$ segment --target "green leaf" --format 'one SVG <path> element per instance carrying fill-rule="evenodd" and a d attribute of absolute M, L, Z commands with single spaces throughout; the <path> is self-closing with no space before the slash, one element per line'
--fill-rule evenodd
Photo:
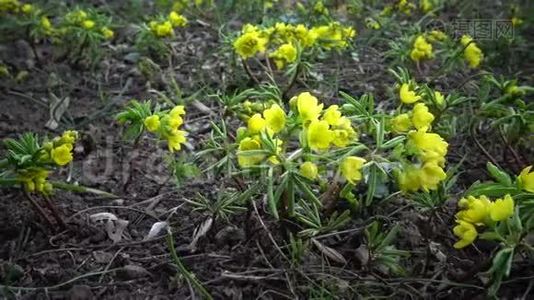
<path fill-rule="evenodd" d="M 501 183 L 474 183 L 468 190 L 465 194 L 477 197 L 483 195 L 490 197 L 501 197 L 507 194 L 514 195 L 520 191 L 515 187 L 502 185 Z"/>
<path fill-rule="evenodd" d="M 271 166 L 268 171 L 268 176 L 267 181 L 268 179 L 267 186 L 267 190 L 268 204 L 271 212 L 277 221 L 278 219 L 279 221 L 279 215 L 278 213 L 276 199 L 275 201 L 273 190 L 273 169 Z"/>
<path fill-rule="evenodd" d="M 507 173 L 500 169 L 492 163 L 491 162 L 487 162 L 487 169 L 490 174 L 495 180 L 503 185 L 507 186 L 511 186 L 512 185 L 512 181 L 510 177 Z"/>
<path fill-rule="evenodd" d="M 369 206 L 372 204 L 376 189 L 378 181 L 379 173 L 378 175 L 379 170 L 377 166 L 373 163 L 369 166 L 369 175 L 367 184 L 368 186 L 365 203 L 365 206 Z"/>
<path fill-rule="evenodd" d="M 514 248 L 510 247 L 507 247 L 502 249 L 494 256 L 492 266 L 488 272 L 491 274 L 491 284 L 488 292 L 490 296 L 495 296 L 499 289 L 503 278 L 509 276 L 511 269 L 514 252 Z"/>
<path fill-rule="evenodd" d="M 485 240 L 500 240 L 500 236 L 495 232 L 493 231 L 487 231 L 489 232 L 486 232 L 479 234 L 478 238 Z"/>

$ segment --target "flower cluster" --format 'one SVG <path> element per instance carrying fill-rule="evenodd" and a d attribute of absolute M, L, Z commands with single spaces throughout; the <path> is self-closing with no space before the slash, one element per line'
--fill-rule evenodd
<path fill-rule="evenodd" d="M 410 57 L 412 61 L 418 62 L 424 60 L 432 59 L 434 57 L 433 50 L 433 44 L 439 43 L 444 41 L 448 39 L 448 36 L 443 32 L 439 30 L 434 30 L 418 35 L 414 38 L 413 43 L 411 48 Z"/>
<path fill-rule="evenodd" d="M 298 131 L 300 138 L 299 148 L 306 153 L 312 151 L 323 153 L 327 151 L 333 146 L 341 148 L 348 146 L 352 142 L 357 141 L 358 136 L 349 119 L 342 114 L 337 105 L 332 105 L 325 109 L 323 104 L 315 97 L 308 92 L 304 92 L 290 99 L 291 110 L 289 116 L 279 104 L 273 104 L 261 113 L 255 113 L 248 119 L 247 128 L 240 128 L 237 135 L 238 149 L 238 163 L 242 168 L 246 168 L 261 164 L 266 161 L 277 165 L 283 158 L 283 146 L 289 144 L 284 140 L 284 136 L 292 136 L 290 131 Z M 342 160 L 339 167 L 340 174 L 349 182 L 355 184 L 362 178 L 361 169 L 366 161 L 362 158 L 350 156 Z M 300 166 L 301 175 L 313 181 L 317 177 L 319 168 L 315 163 L 309 160 L 304 160 Z M 262 134 L 272 140 L 275 149 L 270 149 L 263 138 Z"/>
<path fill-rule="evenodd" d="M 411 112 L 407 113 L 403 113 L 398 115 L 392 119 L 391 123 L 393 131 L 397 133 L 403 133 L 415 128 L 417 130 L 427 130 L 431 124 L 434 119 L 434 114 L 430 113 L 428 107 L 423 103 L 416 103 Z"/>
<path fill-rule="evenodd" d="M 75 131 L 65 131 L 61 136 L 55 138 L 51 141 L 43 143 L 43 147 L 46 151 L 43 157 L 45 159 L 50 159 L 59 166 L 64 166 L 71 162 L 73 158 L 72 152 L 74 144 L 78 137 L 78 133 Z"/>
<path fill-rule="evenodd" d="M 160 38 L 171 37 L 174 35 L 174 29 L 178 27 L 185 27 L 187 24 L 187 20 L 184 16 L 180 14 L 175 11 L 171 11 L 166 18 L 158 21 L 154 20 L 149 22 L 149 27 L 151 32 L 156 36 Z"/>
<path fill-rule="evenodd" d="M 21 18 L 22 24 L 31 24 L 33 28 L 38 30 L 41 33 L 47 36 L 53 35 L 53 28 L 51 22 L 41 9 L 36 5 L 27 3 L 23 4 L 16 0 L 0 0 L 0 14 L 4 13 L 8 13 L 14 15 L 18 18 Z"/>
<path fill-rule="evenodd" d="M 267 56 L 273 59 L 279 69 L 283 68 L 285 65 L 296 61 L 298 54 L 298 49 L 305 49 L 316 46 L 329 50 L 334 49 L 342 49 L 347 47 L 350 41 L 356 34 L 355 30 L 350 27 L 346 27 L 337 22 L 333 22 L 329 24 L 309 28 L 302 24 L 295 25 L 283 23 L 277 23 L 273 26 L 262 28 L 249 24 L 244 25 L 240 35 L 234 40 L 233 45 L 236 52 L 241 58 L 245 59 L 253 57 L 259 53 L 263 53 L 268 52 Z"/>
<path fill-rule="evenodd" d="M 302 126 L 304 137 L 305 135 L 306 146 L 315 151 L 323 151 L 327 150 L 333 145 L 339 147 L 345 147 L 351 142 L 357 140 L 358 136 L 355 130 L 352 126 L 350 119 L 342 115 L 337 105 L 332 105 L 323 110 L 323 104 L 318 102 L 318 99 L 309 93 L 305 92 L 289 100 L 295 106 L 298 113 L 298 118 Z"/>
<path fill-rule="evenodd" d="M 86 31 L 97 32 L 103 37 L 108 40 L 114 38 L 114 32 L 102 22 L 100 18 L 95 14 L 81 9 L 77 9 L 66 14 L 64 19 L 65 23 L 65 27 L 60 30 L 61 33 L 68 33 L 68 31 L 76 28 L 80 28 Z"/>
<path fill-rule="evenodd" d="M 12 13 L 14 14 L 22 12 L 22 13 L 26 13 L 31 9 L 32 5 L 30 4 L 22 4 L 17 0 L 0 0 L 0 14 L 3 13 Z"/>
<path fill-rule="evenodd" d="M 143 122 L 144 126 L 149 132 L 156 133 L 161 140 L 165 140 L 167 142 L 169 151 L 173 152 L 181 150 L 181 144 L 186 143 L 186 136 L 187 132 L 179 129 L 184 122 L 183 118 L 185 115 L 185 110 L 184 106 L 179 105 L 166 112 L 161 112 L 155 113 L 145 118 Z"/>
<path fill-rule="evenodd" d="M 460 249 L 472 244 L 478 235 L 477 228 L 485 226 L 491 227 L 495 227 L 496 222 L 504 221 L 511 217 L 514 213 L 514 200 L 510 195 L 506 195 L 502 198 L 492 201 L 487 197 L 483 195 L 477 198 L 472 196 L 469 196 L 461 199 L 458 204 L 461 209 L 461 211 L 456 214 L 456 221 L 457 225 L 453 228 L 453 233 L 460 239 L 454 245 L 455 248 Z"/>
<path fill-rule="evenodd" d="M 46 194 L 50 194 L 52 191 L 52 186 L 47 180 L 50 173 L 51 166 L 57 166 L 61 167 L 70 163 L 73 159 L 73 148 L 79 134 L 75 131 L 65 131 L 62 136 L 56 137 L 53 140 L 44 142 L 38 152 L 39 154 L 35 163 L 26 168 L 18 169 L 17 171 L 17 178 L 24 186 L 28 192 L 37 192 Z"/>
<path fill-rule="evenodd" d="M 262 141 L 260 135 L 264 131 L 275 142 L 276 148 L 276 152 L 279 153 L 282 149 L 283 144 L 282 140 L 277 137 L 277 134 L 285 128 L 286 124 L 286 113 L 278 104 L 274 104 L 269 108 L 264 110 L 262 114 L 257 113 L 253 115 L 248 119 L 247 128 L 240 128 L 238 134 L 238 139 L 239 145 L 238 149 L 240 152 L 254 150 L 262 150 Z M 258 154 L 252 155 L 240 154 L 238 157 L 238 162 L 240 166 L 244 168 L 253 166 L 259 164 L 266 158 L 266 154 Z M 276 155 L 269 156 L 269 161 L 275 164 L 279 162 Z"/>
<path fill-rule="evenodd" d="M 415 104 L 410 112 L 402 113 L 394 117 L 391 121 L 392 130 L 397 133 L 407 133 L 407 141 L 404 148 L 407 155 L 415 158 L 417 162 L 403 162 L 402 167 L 402 171 L 397 171 L 397 178 L 399 187 L 402 191 L 409 192 L 414 192 L 420 190 L 428 191 L 437 189 L 438 183 L 445 179 L 446 175 L 443 169 L 447 152 L 448 144 L 441 136 L 435 133 L 430 133 L 431 125 L 435 118 L 425 103 L 421 102 Z M 429 95 L 419 94 L 416 91 L 415 84 L 409 83 L 403 83 L 400 88 L 399 95 L 401 102 L 409 105 L 424 99 Z M 444 102 L 444 96 L 438 91 L 434 91 L 432 96 L 436 102 L 440 103 Z"/>
<path fill-rule="evenodd" d="M 415 38 L 413 45 L 413 48 L 410 54 L 410 58 L 414 61 L 418 62 L 424 59 L 429 59 L 433 57 L 433 55 L 432 50 L 433 52 L 432 44 L 430 44 L 427 40 L 424 35 L 420 35 Z"/>
<path fill-rule="evenodd" d="M 461 39 L 461 43 L 464 48 L 463 53 L 464 58 L 468 63 L 469 67 L 473 68 L 477 68 L 480 64 L 483 59 L 484 56 L 482 51 L 473 40 L 470 36 L 466 35 L 464 35 Z"/>

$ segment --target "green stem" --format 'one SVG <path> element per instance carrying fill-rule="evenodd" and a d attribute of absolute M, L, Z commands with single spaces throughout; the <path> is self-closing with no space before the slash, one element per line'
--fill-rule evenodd
<path fill-rule="evenodd" d="M 20 183 L 20 180 L 19 180 L 15 178 L 0 178 L 0 186 L 12 186 Z"/>
<path fill-rule="evenodd" d="M 9 164 L 9 163 L 8 159 L 4 159 L 0 160 L 0 169 L 3 168 L 7 167 Z"/>
<path fill-rule="evenodd" d="M 107 192 L 92 188 L 90 188 L 74 184 L 71 184 L 63 182 L 51 181 L 51 183 L 53 187 L 58 188 L 64 190 L 81 193 L 91 193 L 106 197 L 113 198 L 119 198 L 119 197 L 113 194 Z"/>
<path fill-rule="evenodd" d="M 179 271 L 194 288 L 202 295 L 203 299 L 209 299 L 209 300 L 213 299 L 209 292 L 205 288 L 197 279 L 192 273 L 188 271 L 181 261 L 177 254 L 174 244 L 174 239 L 171 231 L 169 229 L 167 236 L 167 241 L 171 256 L 175 264 Z"/>

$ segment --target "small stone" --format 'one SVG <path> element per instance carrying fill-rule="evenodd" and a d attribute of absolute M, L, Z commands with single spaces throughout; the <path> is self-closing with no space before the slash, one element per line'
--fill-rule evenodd
<path fill-rule="evenodd" d="M 126 265 L 121 269 L 117 271 L 119 276 L 124 280 L 128 280 L 140 278 L 152 275 L 146 269 L 140 266 L 134 265 Z"/>
<path fill-rule="evenodd" d="M 90 300 L 95 299 L 95 297 L 91 290 L 89 286 L 85 285 L 75 285 L 69 290 L 68 295 L 68 299 L 71 300 Z"/>

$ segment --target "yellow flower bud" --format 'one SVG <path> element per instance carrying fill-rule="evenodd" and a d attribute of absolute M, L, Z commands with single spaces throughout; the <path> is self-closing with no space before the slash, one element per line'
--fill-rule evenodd
<path fill-rule="evenodd" d="M 95 26 L 95 22 L 91 20 L 84 20 L 82 23 L 82 27 L 88 30 L 93 28 Z"/>
<path fill-rule="evenodd" d="M 317 176 L 318 172 L 318 170 L 317 165 L 312 162 L 307 161 L 309 162 L 304 162 L 300 167 L 300 174 L 305 177 L 311 180 L 315 180 Z"/>
<path fill-rule="evenodd" d="M 161 122 L 160 121 L 160 117 L 157 115 L 153 115 L 146 118 L 145 117 L 144 124 L 148 131 L 152 132 L 156 132 L 160 127 Z"/>

